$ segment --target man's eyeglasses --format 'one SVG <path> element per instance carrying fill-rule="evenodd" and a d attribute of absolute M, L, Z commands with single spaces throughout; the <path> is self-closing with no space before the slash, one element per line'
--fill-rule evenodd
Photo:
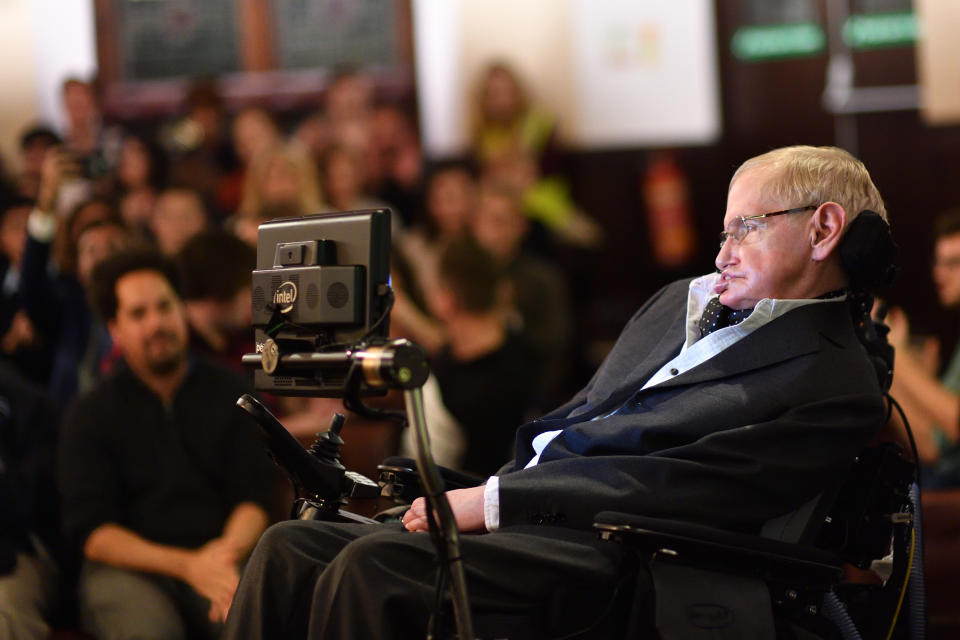
<path fill-rule="evenodd" d="M 810 205 L 806 206 L 751 216 L 740 216 L 734 219 L 727 230 L 721 232 L 719 236 L 719 245 L 722 248 L 728 239 L 732 238 L 739 243 L 743 241 L 751 229 L 746 223 L 747 221 L 800 212 L 817 209 L 818 205 Z"/>

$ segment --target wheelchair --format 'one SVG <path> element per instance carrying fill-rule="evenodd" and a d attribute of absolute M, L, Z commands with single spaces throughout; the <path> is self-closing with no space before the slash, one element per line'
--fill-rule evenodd
<path fill-rule="evenodd" d="M 657 638 L 664 640 L 775 638 L 787 640 L 919 639 L 925 631 L 920 520 L 914 463 L 905 459 L 899 446 L 888 442 L 866 447 L 856 459 L 842 485 L 765 524 L 757 535 L 728 531 L 699 524 L 648 517 L 630 513 L 599 512 L 593 525 L 601 539 L 628 546 L 637 565 L 648 569 L 638 574 L 635 598 L 629 593 L 619 597 L 603 627 L 579 638 Z M 292 518 L 363 522 L 396 521 L 421 493 L 421 477 L 413 460 L 393 456 L 380 464 L 378 483 L 344 469 L 337 459 L 340 419 L 331 430 L 320 434 L 309 453 L 251 396 L 244 396 L 238 404 L 260 423 L 271 454 L 299 489 Z M 396 504 L 370 519 L 342 509 L 350 498 L 388 497 Z M 485 480 L 442 467 L 439 471 L 446 490 L 476 486 Z"/>
<path fill-rule="evenodd" d="M 586 638 L 659 638 L 663 640 L 778 638 L 793 640 L 824 640 L 860 638 L 923 638 L 925 615 L 923 608 L 919 511 L 915 504 L 914 466 L 895 443 L 882 443 L 865 448 L 856 459 L 844 484 L 815 498 L 798 509 L 766 523 L 757 535 L 738 533 L 697 524 L 614 512 L 598 512 L 593 525 L 601 538 L 630 547 L 653 579 L 653 603 L 639 597 L 617 602 L 614 617 L 603 630 L 593 630 Z M 381 513 L 385 518 L 398 517 L 408 503 L 419 495 L 419 477 L 413 460 L 395 457 L 386 459 L 379 467 L 382 494 L 396 500 L 399 506 Z M 440 470 L 449 489 L 477 486 L 483 480 L 448 469 Z M 905 597 L 912 584 L 913 598 Z"/>

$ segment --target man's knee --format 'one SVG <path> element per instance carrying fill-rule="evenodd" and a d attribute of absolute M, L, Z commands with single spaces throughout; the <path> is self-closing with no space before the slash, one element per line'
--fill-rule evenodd
<path fill-rule="evenodd" d="M 49 633 L 48 620 L 53 610 L 57 586 L 57 571 L 55 565 L 47 556 L 17 553 L 14 569 L 7 574 L 0 576 L 0 638 L 46 638 Z"/>
<path fill-rule="evenodd" d="M 186 629 L 181 615 L 171 594 L 161 586 L 160 581 L 146 574 L 95 563 L 86 563 L 81 573 L 79 589 L 80 611 L 84 626 L 100 640 L 120 640 L 129 638 L 146 639 L 155 638 L 164 640 L 186 638 Z"/>

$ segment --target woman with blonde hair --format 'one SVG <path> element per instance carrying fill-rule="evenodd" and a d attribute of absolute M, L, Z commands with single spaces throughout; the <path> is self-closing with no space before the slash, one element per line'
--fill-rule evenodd
<path fill-rule="evenodd" d="M 242 201 L 233 221 L 233 230 L 237 235 L 255 245 L 257 227 L 261 221 L 288 215 L 303 215 L 320 211 L 322 201 L 316 165 L 307 152 L 295 145 L 271 147 L 260 152 L 252 160 L 245 181 Z"/>

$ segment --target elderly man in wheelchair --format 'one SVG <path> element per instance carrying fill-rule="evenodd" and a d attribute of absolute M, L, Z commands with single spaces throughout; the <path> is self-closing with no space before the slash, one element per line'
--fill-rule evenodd
<path fill-rule="evenodd" d="M 731 178 L 715 273 L 666 285 L 636 313 L 589 384 L 564 406 L 517 429 L 515 458 L 481 484 L 446 491 L 457 527 L 473 629 L 477 638 L 659 637 L 664 638 L 833 637 L 839 634 L 816 622 L 824 593 L 837 578 L 839 544 L 798 556 L 784 545 L 846 536 L 854 526 L 826 517 L 837 500 L 859 501 L 855 490 L 836 496 L 865 445 L 872 441 L 888 417 L 883 395 L 893 361 L 869 316 L 871 289 L 891 279 L 894 253 L 882 199 L 861 162 L 840 149 L 790 146 L 747 160 Z M 245 571 L 226 624 L 226 638 L 453 638 L 450 605 L 435 587 L 440 568 L 428 524 L 433 512 L 423 498 L 416 498 L 398 523 L 372 524 L 294 520 L 277 524 L 264 534 Z M 773 620 L 770 603 L 786 603 Z M 716 570 L 721 562 L 746 572 Z M 761 529 L 779 539 L 762 543 Z M 834 524 L 820 533 L 825 518 Z"/>

